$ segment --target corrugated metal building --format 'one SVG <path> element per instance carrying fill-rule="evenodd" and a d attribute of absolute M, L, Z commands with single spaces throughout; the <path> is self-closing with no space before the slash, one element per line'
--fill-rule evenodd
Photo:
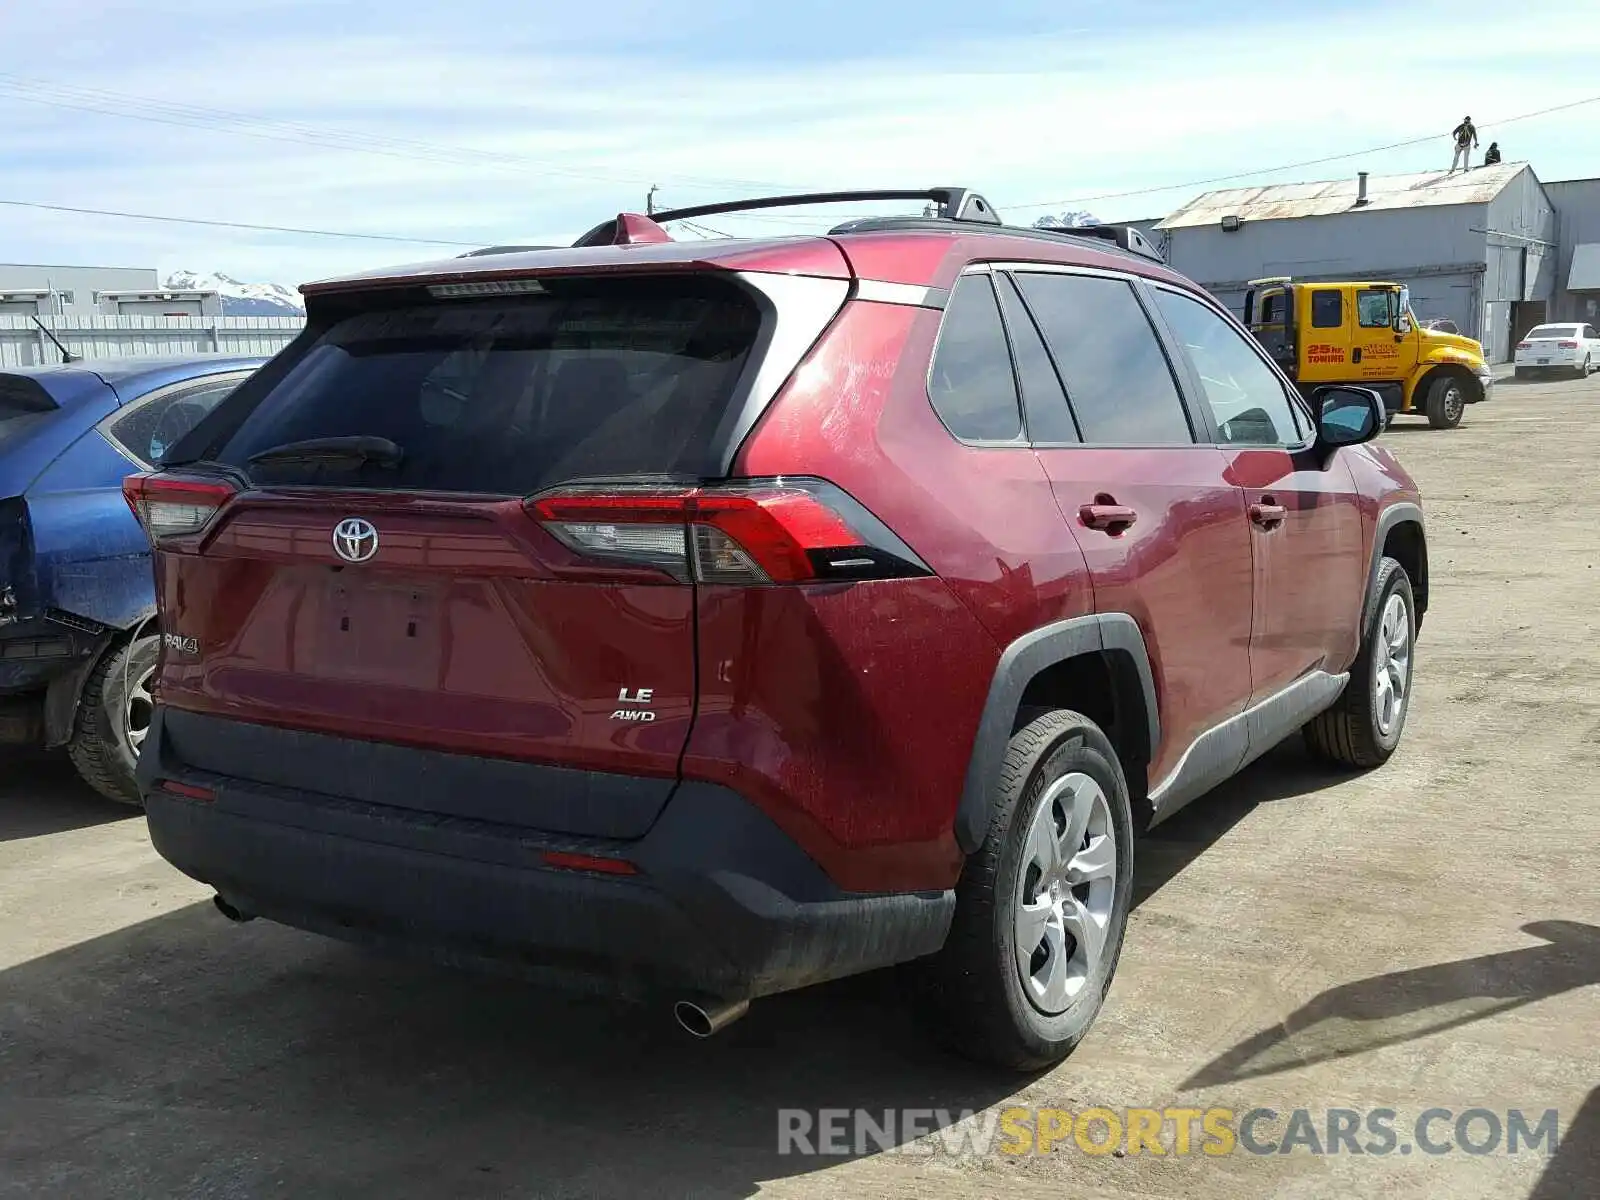
<path fill-rule="evenodd" d="M 1491 361 L 1507 361 L 1517 336 L 1543 319 L 1557 289 L 1557 215 L 1549 194 L 1526 163 L 1508 163 L 1461 172 L 1384 176 L 1353 175 L 1345 180 L 1234 189 L 1206 193 L 1157 223 L 1156 233 L 1165 236 L 1168 261 L 1240 312 L 1247 280 L 1279 274 L 1308 279 L 1394 280 L 1409 285 L 1418 318 L 1444 317 L 1483 343 Z"/>
<path fill-rule="evenodd" d="M 1559 254 L 1556 275 L 1556 288 L 1547 319 L 1553 321 L 1600 322 L 1600 178 L 1551 182 L 1544 187 L 1557 209 Z"/>
<path fill-rule="evenodd" d="M 193 291 L 162 288 L 156 269 L 32 264 L 0 264 L 0 315 L 43 316 L 140 316 L 213 318 L 222 315 L 222 296 L 214 291 Z"/>
<path fill-rule="evenodd" d="M 86 316 L 103 312 L 98 298 L 102 293 L 126 290 L 154 290 L 160 287 L 157 269 L 33 264 L 0 264 L 0 314 Z"/>

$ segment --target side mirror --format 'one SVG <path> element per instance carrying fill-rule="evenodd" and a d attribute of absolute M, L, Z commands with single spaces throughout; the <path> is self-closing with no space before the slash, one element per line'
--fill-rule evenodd
<path fill-rule="evenodd" d="M 1402 312 L 1394 317 L 1393 324 L 1393 329 L 1397 334 L 1404 335 L 1410 332 L 1412 327 L 1410 319 L 1408 315 Z"/>
<path fill-rule="evenodd" d="M 1319 415 L 1317 437 L 1319 445 L 1331 448 L 1362 443 L 1377 436 L 1384 428 L 1386 413 L 1383 401 L 1379 394 L 1371 389 L 1340 385 L 1319 387 L 1314 394 L 1314 404 Z"/>

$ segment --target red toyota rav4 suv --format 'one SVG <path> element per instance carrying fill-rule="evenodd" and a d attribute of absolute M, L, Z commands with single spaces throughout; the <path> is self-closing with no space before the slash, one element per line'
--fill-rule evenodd
<path fill-rule="evenodd" d="M 495 253 L 310 285 L 306 332 L 126 491 L 154 543 L 163 641 L 156 712 L 139 768 L 154 845 L 177 867 L 216 888 L 221 911 L 485 964 L 605 975 L 619 991 L 674 990 L 680 1021 L 705 1035 L 742 1013 L 752 998 L 891 964 L 908 964 L 921 1010 L 965 1053 L 1025 1069 L 1060 1059 L 1084 1036 L 1111 981 L 1129 912 L 1135 831 L 1177 810 L 1299 728 L 1317 754 L 1358 767 L 1382 763 L 1402 734 L 1428 565 L 1418 491 L 1387 451 L 1368 445 L 1384 415 L 1372 392 L 1329 387 L 1305 401 L 1233 318 L 1126 229 L 1056 233 L 1003 227 L 977 195 L 936 189 L 853 196 L 933 198 L 938 216 L 857 220 L 825 236 L 677 243 L 644 217 L 619 216 L 568 249 Z M 771 204 L 765 201 L 671 212 L 662 219 Z"/>

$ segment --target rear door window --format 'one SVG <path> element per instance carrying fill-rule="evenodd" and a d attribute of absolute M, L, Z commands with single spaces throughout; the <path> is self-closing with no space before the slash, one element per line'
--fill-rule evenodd
<path fill-rule="evenodd" d="M 1080 442 L 1080 438 L 1061 383 L 1034 321 L 1010 276 L 996 278 L 1010 335 L 1023 395 L 1030 441 L 1036 446 Z"/>
<path fill-rule="evenodd" d="M 959 280 L 948 302 L 929 376 L 929 393 L 934 409 L 950 432 L 959 439 L 978 442 L 1015 441 L 1023 431 L 1017 381 L 993 285 L 988 275 L 970 275 Z"/>
<path fill-rule="evenodd" d="M 1192 444 L 1193 434 L 1169 364 L 1156 333 L 1130 283 L 1118 278 L 1026 272 L 1016 278 L 1039 324 L 1066 387 L 1067 395 L 1085 443 L 1134 446 Z"/>
<path fill-rule="evenodd" d="M 248 383 L 238 394 L 243 413 L 223 404 L 218 421 L 197 435 L 220 447 L 214 454 L 185 444 L 181 458 L 192 451 L 244 469 L 256 480 L 488 494 L 527 494 L 574 478 L 628 475 L 711 476 L 722 471 L 717 436 L 760 329 L 762 316 L 751 298 L 732 283 L 708 279 L 659 277 L 647 280 L 547 281 L 548 294 L 495 299 L 422 302 L 354 314 L 329 324 L 264 396 Z M 329 466 L 280 461 L 251 465 L 253 456 L 290 443 L 337 437 L 386 438 L 401 450 L 399 462 Z"/>

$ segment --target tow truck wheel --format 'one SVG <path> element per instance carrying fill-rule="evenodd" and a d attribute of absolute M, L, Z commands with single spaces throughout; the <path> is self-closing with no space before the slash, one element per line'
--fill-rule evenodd
<path fill-rule="evenodd" d="M 1436 429 L 1450 429 L 1459 426 L 1464 416 L 1466 405 L 1465 385 L 1457 376 L 1445 375 L 1433 381 L 1429 388 L 1425 409 L 1430 426 Z"/>

